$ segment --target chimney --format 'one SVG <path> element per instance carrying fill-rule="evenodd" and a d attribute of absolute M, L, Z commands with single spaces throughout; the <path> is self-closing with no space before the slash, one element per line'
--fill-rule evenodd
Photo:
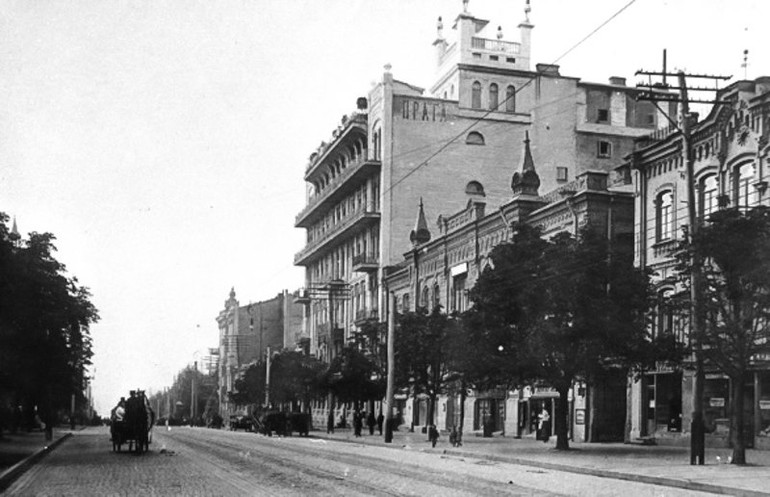
<path fill-rule="evenodd" d="M 609 84 L 612 85 L 622 86 L 626 86 L 626 78 L 622 77 L 615 76 L 611 76 L 609 79 Z"/>
<path fill-rule="evenodd" d="M 555 64 L 551 64 L 537 63 L 536 66 L 536 71 L 541 74 L 558 76 L 560 75 L 559 70 L 560 66 Z"/>

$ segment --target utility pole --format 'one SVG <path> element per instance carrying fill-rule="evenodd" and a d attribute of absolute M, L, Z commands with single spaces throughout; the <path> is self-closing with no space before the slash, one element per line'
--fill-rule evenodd
<path fill-rule="evenodd" d="M 270 346 L 266 346 L 266 374 L 265 397 L 265 407 L 269 409 L 269 400 L 270 378 L 271 356 Z"/>
<path fill-rule="evenodd" d="M 697 74 L 686 74 L 682 71 L 667 73 L 664 66 L 663 72 L 639 70 L 636 75 L 659 76 L 676 76 L 678 87 L 639 84 L 636 86 L 653 90 L 679 90 L 679 98 L 670 93 L 650 91 L 641 93 L 638 99 L 652 101 L 681 132 L 683 161 L 686 168 L 687 205 L 689 237 L 692 241 L 699 231 L 699 220 L 696 205 L 697 201 L 694 174 L 694 157 L 692 149 L 690 102 L 717 104 L 723 103 L 716 100 L 690 100 L 688 93 L 687 78 L 707 79 L 712 81 L 729 80 L 732 76 L 721 76 Z M 705 465 L 704 389 L 705 377 L 703 351 L 702 347 L 704 326 L 702 307 L 702 280 L 701 259 L 697 246 L 693 243 L 691 252 L 690 285 L 690 337 L 695 358 L 695 374 L 693 380 L 693 407 L 691 424 L 690 461 L 691 465 Z M 681 127 L 677 125 L 657 104 L 661 102 L 679 102 L 681 106 Z M 715 88 L 700 87 L 692 87 L 692 91 L 719 91 Z"/>
<path fill-rule="evenodd" d="M 392 443 L 393 435 L 393 414 L 394 392 L 394 385 L 395 373 L 394 369 L 395 363 L 395 348 L 394 344 L 395 332 L 395 295 L 388 291 L 387 295 L 388 315 L 387 328 L 388 332 L 387 343 L 387 379 L 386 388 L 385 439 L 385 443 Z"/>

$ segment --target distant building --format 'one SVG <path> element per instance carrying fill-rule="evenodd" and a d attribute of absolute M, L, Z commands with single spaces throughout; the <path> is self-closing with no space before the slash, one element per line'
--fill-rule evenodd
<path fill-rule="evenodd" d="M 235 292 L 232 288 L 228 300 L 225 301 L 224 308 L 217 318 L 219 329 L 219 390 L 220 410 L 223 415 L 233 413 L 236 409 L 229 401 L 228 394 L 234 391 L 235 381 L 240 373 L 248 366 L 265 358 L 268 349 L 273 352 L 282 350 L 285 346 L 294 350 L 301 338 L 302 307 L 294 303 L 294 297 L 285 290 L 273 299 L 241 306 L 235 296 Z"/>
<path fill-rule="evenodd" d="M 752 81 L 739 81 L 720 91 L 717 98 L 730 104 L 715 106 L 706 118 L 694 125 L 692 133 L 696 183 L 697 215 L 703 217 L 719 209 L 720 200 L 730 207 L 748 208 L 759 205 L 770 206 L 770 194 L 767 187 L 770 180 L 770 77 L 762 77 Z M 636 201 L 635 214 L 636 265 L 653 270 L 657 290 L 661 296 L 673 296 L 680 291 L 675 280 L 675 262 L 672 252 L 683 237 L 682 229 L 688 225 L 687 204 L 687 188 L 681 136 L 676 129 L 660 131 L 639 142 L 638 147 L 621 171 L 632 179 Z M 688 436 L 693 408 L 692 369 L 676 371 L 661 366 L 633 384 L 630 417 L 632 438 L 643 436 L 655 437 L 658 443 L 676 443 Z M 752 374 L 743 385 L 733 385 L 723 373 L 708 366 L 705 383 L 705 416 L 708 446 L 723 446 L 727 443 L 728 417 L 732 407 L 729 393 L 735 388 L 744 388 L 745 412 L 751 431 L 747 436 L 749 447 L 770 448 L 770 356 L 757 358 L 751 363 Z M 689 339 L 689 327 L 686 320 L 680 320 L 674 310 L 660 307 L 656 311 L 650 333 L 674 333 L 686 343 Z"/>

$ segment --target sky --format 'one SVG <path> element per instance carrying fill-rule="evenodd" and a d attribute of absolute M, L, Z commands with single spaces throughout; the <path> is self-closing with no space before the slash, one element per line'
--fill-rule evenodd
<path fill-rule="evenodd" d="M 304 270 L 293 266 L 293 255 L 303 247 L 304 231 L 293 227 L 295 217 L 305 204 L 304 170 L 309 156 L 323 139 L 327 141 L 343 115 L 355 110 L 356 97 L 366 96 L 389 62 L 395 78 L 427 89 L 433 82 L 436 17 L 443 16 L 447 38 L 463 3 L 459 0 L 90 0 L 0 0 L 0 211 L 16 218 L 20 232 L 52 232 L 57 238 L 58 258 L 91 292 L 102 319 L 91 327 L 95 355 L 91 369 L 95 408 L 103 415 L 130 389 L 158 390 L 171 384 L 176 373 L 200 358 L 219 341 L 216 319 L 232 287 L 243 306 L 303 286 Z M 531 0 L 532 62 L 559 63 L 562 74 L 600 83 L 619 75 L 635 85 L 637 69 L 661 69 L 662 49 L 667 48 L 669 69 L 752 78 L 770 74 L 770 44 L 760 36 L 770 15 L 770 2 L 759 0 Z M 507 40 L 517 41 L 525 0 L 470 0 L 469 12 L 490 21 L 488 39 L 500 24 Z M 569 53 L 563 54 L 610 18 L 609 22 Z M 749 49 L 747 69 L 742 67 L 744 49 Z"/>

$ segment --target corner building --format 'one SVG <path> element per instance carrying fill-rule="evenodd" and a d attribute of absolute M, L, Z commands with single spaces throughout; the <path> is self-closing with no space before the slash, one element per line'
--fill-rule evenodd
<path fill-rule="evenodd" d="M 465 209 L 469 198 L 483 198 L 486 205 L 496 208 L 510 200 L 511 158 L 523 157 L 525 130 L 530 134 L 531 154 L 537 166 L 542 191 L 553 191 L 589 171 L 610 172 L 620 164 L 619 158 L 633 150 L 633 140 L 652 131 L 665 120 L 650 102 L 635 102 L 636 89 L 626 87 L 623 78 L 611 78 L 608 84 L 583 83 L 577 78 L 560 75 L 559 66 L 540 64 L 530 67 L 533 24 L 528 20 L 529 8 L 518 26 L 519 41 L 506 41 L 502 30 L 471 14 L 467 2 L 452 24 L 452 40 L 445 38 L 443 21 L 439 17 L 435 39 L 436 78 L 429 90 L 395 79 L 387 65 L 381 80 L 365 98 L 358 98 L 356 112 L 343 118 L 338 128 L 310 155 L 304 178 L 307 184 L 307 206 L 296 216 L 295 225 L 306 230 L 306 246 L 295 255 L 294 264 L 305 267 L 305 293 L 297 300 L 305 305 L 303 325 L 310 340 L 310 351 L 328 362 L 341 348 L 365 318 L 384 319 L 384 295 L 380 288 L 385 268 L 399 264 L 410 245 L 410 233 L 420 198 L 425 198 L 426 219 Z"/>
<path fill-rule="evenodd" d="M 729 103 L 717 106 L 691 129 L 697 216 L 702 219 L 718 209 L 720 200 L 729 207 L 748 209 L 759 205 L 770 206 L 770 194 L 768 190 L 770 150 L 770 77 L 762 77 L 752 81 L 739 81 L 718 92 L 717 100 Z M 635 264 L 652 270 L 657 291 L 661 297 L 674 297 L 683 290 L 676 283 L 676 261 L 673 254 L 688 224 L 687 205 L 687 185 L 681 132 L 669 129 L 660 131 L 640 141 L 629 162 L 622 168 L 633 182 L 635 193 Z M 629 418 L 632 439 L 643 437 L 654 438 L 658 444 L 688 444 L 694 401 L 692 365 L 677 371 L 662 365 L 633 384 Z M 745 417 L 749 431 L 745 436 L 748 447 L 770 449 L 770 352 L 753 358 L 750 364 L 751 373 L 743 385 L 735 385 L 721 372 L 707 362 L 704 389 L 706 436 L 706 446 L 727 447 L 731 390 L 738 388 L 743 389 Z M 651 334 L 674 333 L 682 342 L 689 343 L 689 324 L 674 311 L 659 305 L 652 319 Z"/>

